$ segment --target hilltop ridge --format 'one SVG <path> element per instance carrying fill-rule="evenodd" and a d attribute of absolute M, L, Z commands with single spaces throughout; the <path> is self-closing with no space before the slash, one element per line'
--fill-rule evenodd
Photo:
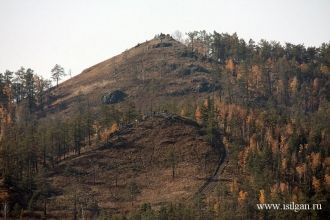
<path fill-rule="evenodd" d="M 140 44 L 110 59 L 106 60 L 86 69 L 80 74 L 62 83 L 57 87 L 51 90 L 48 108 L 54 112 L 58 110 L 68 112 L 72 111 L 73 103 L 78 95 L 88 100 L 93 105 L 97 105 L 101 104 L 102 97 L 112 91 L 119 90 L 128 95 L 127 99 L 132 101 L 140 108 L 150 108 L 152 102 L 160 103 L 166 100 L 184 96 L 192 96 L 197 98 L 204 93 L 209 93 L 219 88 L 219 83 L 211 73 L 214 71 L 211 60 L 193 51 L 189 48 L 168 35 L 160 35 L 160 36 Z"/>

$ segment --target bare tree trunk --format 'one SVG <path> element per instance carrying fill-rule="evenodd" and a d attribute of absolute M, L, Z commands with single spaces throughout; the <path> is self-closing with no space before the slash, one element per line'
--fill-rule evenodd
<path fill-rule="evenodd" d="M 93 169 L 94 173 L 93 178 L 93 183 L 95 186 L 96 182 L 96 169 L 94 165 Z"/>
<path fill-rule="evenodd" d="M 8 204 L 6 200 L 3 204 L 3 214 L 4 220 L 8 219 L 7 218 L 8 206 Z"/>
<path fill-rule="evenodd" d="M 77 198 L 75 194 L 74 199 L 74 206 L 73 219 L 76 220 L 77 220 Z"/>
<path fill-rule="evenodd" d="M 48 200 L 44 199 L 44 209 L 43 210 L 44 214 L 44 218 L 47 219 L 47 201 Z"/>

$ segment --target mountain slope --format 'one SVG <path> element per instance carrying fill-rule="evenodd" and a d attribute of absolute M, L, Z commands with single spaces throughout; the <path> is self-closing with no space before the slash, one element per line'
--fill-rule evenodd
<path fill-rule="evenodd" d="M 128 95 L 127 100 L 133 101 L 139 109 L 150 109 L 153 104 L 158 103 L 164 103 L 165 100 L 178 99 L 183 96 L 189 96 L 197 98 L 213 91 L 219 88 L 218 82 L 211 73 L 214 71 L 211 61 L 192 51 L 184 45 L 176 41 L 166 34 L 159 37 L 138 45 L 131 49 L 126 51 L 119 55 L 95 65 L 85 70 L 80 74 L 66 81 L 51 91 L 49 101 L 48 110 L 70 112 L 76 101 L 78 96 L 82 97 L 93 105 L 100 105 L 102 97 L 112 91 L 119 90 Z"/>
<path fill-rule="evenodd" d="M 220 149 L 214 148 L 207 142 L 206 137 L 198 124 L 190 120 L 168 114 L 157 114 L 123 128 L 110 137 L 108 143 L 94 150 L 86 152 L 78 156 L 70 157 L 63 161 L 53 170 L 48 178 L 51 184 L 60 193 L 51 199 L 49 205 L 49 211 L 52 215 L 63 218 L 70 218 L 75 202 L 75 197 L 79 207 L 84 208 L 87 216 L 92 215 L 94 200 L 98 206 L 105 210 L 113 210 L 113 212 L 125 212 L 140 206 L 145 203 L 149 203 L 154 207 L 175 201 L 182 202 L 193 195 L 209 176 L 213 175 L 221 157 Z"/>

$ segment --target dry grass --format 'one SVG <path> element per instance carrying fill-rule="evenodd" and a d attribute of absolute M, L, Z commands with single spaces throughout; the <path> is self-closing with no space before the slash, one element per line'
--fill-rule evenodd
<path fill-rule="evenodd" d="M 85 70 L 80 74 L 62 83 L 50 92 L 52 97 L 55 97 L 46 109 L 52 110 L 63 103 L 68 107 L 56 112 L 56 114 L 75 112 L 76 101 L 75 97 L 82 95 L 92 103 L 97 106 L 101 103 L 101 97 L 106 93 L 118 89 L 123 90 L 128 96 L 127 100 L 134 103 L 138 106 L 151 102 L 161 105 L 164 99 L 177 102 L 183 95 L 191 97 L 194 100 L 207 97 L 208 93 L 197 93 L 193 91 L 204 81 L 215 84 L 217 83 L 212 74 L 199 71 L 183 74 L 184 71 L 190 68 L 190 65 L 199 66 L 212 71 L 212 63 L 204 60 L 199 55 L 195 58 L 181 55 L 190 50 L 180 43 L 171 39 L 166 39 L 162 42 L 170 42 L 173 46 L 161 48 L 154 48 L 154 46 L 160 43 L 160 39 L 154 39 L 144 43 L 110 59 L 95 65 Z"/>
<path fill-rule="evenodd" d="M 78 198 L 79 205 L 88 207 L 95 200 L 100 208 L 116 212 L 125 212 L 137 207 L 144 203 L 150 203 L 154 206 L 158 206 L 164 202 L 183 201 L 194 193 L 204 182 L 203 178 L 212 174 L 218 162 L 218 155 L 204 139 L 197 127 L 177 122 L 170 122 L 164 119 L 156 118 L 142 122 L 130 129 L 128 133 L 113 137 L 110 141 L 114 145 L 121 143 L 119 147 L 99 148 L 95 146 L 86 149 L 82 155 L 69 158 L 61 162 L 49 179 L 53 186 L 61 191 L 61 195 L 55 196 L 49 202 L 50 213 L 63 219 L 69 218 L 73 208 L 74 198 Z M 196 66 L 212 71 L 212 63 L 203 60 L 201 56 L 193 57 L 182 55 L 189 50 L 182 44 L 171 39 L 162 40 L 173 44 L 169 47 L 154 47 L 160 43 L 160 39 L 153 39 L 87 69 L 80 74 L 61 84 L 50 92 L 54 98 L 47 108 L 49 113 L 64 103 L 65 108 L 54 112 L 60 116 L 68 117 L 77 111 L 77 96 L 82 95 L 83 100 L 88 100 L 94 106 L 99 106 L 103 95 L 110 91 L 119 89 L 128 94 L 126 101 L 116 107 L 123 108 L 126 102 L 133 102 L 140 111 L 149 110 L 151 106 L 158 107 L 169 105 L 179 108 L 184 101 L 195 107 L 197 102 L 210 95 L 206 92 L 199 93 L 194 91 L 202 82 L 217 84 L 212 74 L 201 71 L 185 73 L 192 66 Z M 173 180 L 170 158 L 171 151 L 175 154 L 175 177 Z M 132 196 L 129 189 L 133 182 L 136 186 L 139 192 Z"/>
<path fill-rule="evenodd" d="M 197 127 L 179 122 L 167 121 L 169 119 L 155 118 L 143 121 L 129 130 L 126 134 L 111 138 L 114 145 L 119 140 L 125 144 L 120 147 L 101 148 L 87 152 L 83 155 L 62 162 L 49 179 L 53 186 L 62 191 L 61 195 L 54 197 L 50 206 L 53 212 L 65 209 L 69 211 L 73 206 L 74 193 L 87 200 L 95 200 L 102 209 L 124 212 L 137 207 L 144 203 L 149 203 L 157 207 L 164 202 L 183 201 L 197 191 L 198 187 L 205 181 L 199 177 L 210 176 L 216 166 L 218 157 L 216 153 L 200 134 Z M 175 151 L 175 177 L 172 179 L 172 169 L 169 160 L 169 152 Z M 136 184 L 139 192 L 132 197 L 129 187 L 132 182 Z M 205 168 L 205 158 L 207 158 L 207 164 Z M 206 155 L 214 155 L 209 157 Z"/>

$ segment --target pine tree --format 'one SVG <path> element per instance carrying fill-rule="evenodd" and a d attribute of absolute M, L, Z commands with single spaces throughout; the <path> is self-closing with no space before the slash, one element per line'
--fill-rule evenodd
<path fill-rule="evenodd" d="M 64 71 L 64 68 L 57 64 L 56 64 L 52 70 L 51 71 L 51 76 L 54 81 L 56 81 L 56 86 L 58 86 L 58 83 L 60 79 L 66 75 Z"/>

